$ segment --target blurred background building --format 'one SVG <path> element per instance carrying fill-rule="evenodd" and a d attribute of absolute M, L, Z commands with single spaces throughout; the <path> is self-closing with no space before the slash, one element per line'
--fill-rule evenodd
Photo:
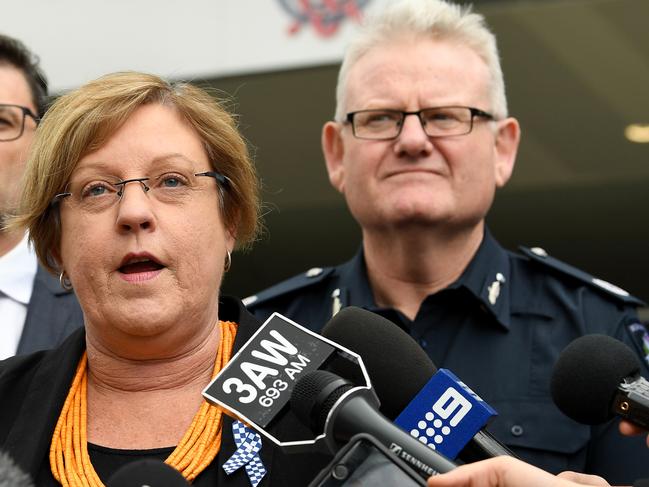
<path fill-rule="evenodd" d="M 383 0 L 137 0 L 26 0 L 1 7 L 0 31 L 20 38 L 41 57 L 54 92 L 62 92 L 107 72 L 132 69 L 203 83 L 221 91 L 240 118 L 240 125 L 251 146 L 263 183 L 266 233 L 249 254 L 236 253 L 223 289 L 242 297 L 310 267 L 332 265 L 350 258 L 360 243 L 359 232 L 340 195 L 329 186 L 320 149 L 320 127 L 333 116 L 336 75 L 344 47 L 364 8 Z M 511 114 L 521 121 L 523 136 L 514 178 L 498 195 L 487 222 L 494 234 L 510 249 L 519 245 L 543 247 L 549 253 L 649 301 L 649 28 L 649 0 L 485 0 L 473 2 L 475 9 L 486 16 L 499 41 Z"/>

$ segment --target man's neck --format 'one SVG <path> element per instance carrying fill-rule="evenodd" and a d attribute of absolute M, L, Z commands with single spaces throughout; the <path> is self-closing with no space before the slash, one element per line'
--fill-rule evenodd
<path fill-rule="evenodd" d="M 5 232 L 0 229 L 0 257 L 4 256 L 17 246 L 20 243 L 24 236 L 24 232 Z"/>
<path fill-rule="evenodd" d="M 459 278 L 477 251 L 482 241 L 484 230 L 484 222 L 470 229 L 459 231 L 442 233 L 434 230 L 428 231 L 422 228 L 403 230 L 388 233 L 363 231 L 363 246 L 369 282 L 376 302 L 378 306 L 398 309 L 411 320 L 415 318 L 422 302 L 427 296 L 447 287 Z"/>

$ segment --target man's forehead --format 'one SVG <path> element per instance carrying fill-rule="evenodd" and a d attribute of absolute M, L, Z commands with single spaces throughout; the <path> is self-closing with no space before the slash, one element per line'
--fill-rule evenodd
<path fill-rule="evenodd" d="M 436 103 L 446 104 L 475 102 L 487 94 L 490 76 L 487 66 L 477 53 L 468 47 L 452 41 L 425 38 L 423 39 L 405 39 L 394 43 L 375 46 L 360 57 L 350 68 L 346 85 L 348 101 L 354 104 L 388 101 L 394 98 L 396 102 L 405 102 L 402 97 L 411 95 L 416 92 L 422 98 L 430 98 Z M 351 111 L 360 108 L 355 106 L 348 106 Z"/>
<path fill-rule="evenodd" d="M 0 62 L 0 103 L 5 104 L 12 104 L 25 106 L 36 112 L 30 88 L 24 73 L 19 69 L 11 64 Z"/>

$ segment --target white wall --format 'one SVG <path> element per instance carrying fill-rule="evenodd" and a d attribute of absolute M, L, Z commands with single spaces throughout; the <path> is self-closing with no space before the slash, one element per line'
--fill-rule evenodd
<path fill-rule="evenodd" d="M 289 31 L 297 22 L 281 4 L 279 0 L 15 0 L 0 4 L 0 32 L 19 38 L 40 56 L 42 65 L 49 79 L 52 93 L 72 88 L 106 73 L 121 70 L 136 70 L 150 72 L 177 79 L 235 74 L 336 62 L 340 60 L 346 41 L 357 26 L 356 21 L 346 18 L 334 36 L 323 36 L 307 21 L 292 36 Z M 283 4 L 298 5 L 299 1 L 284 0 Z M 369 0 L 357 0 L 357 4 L 366 4 Z"/>

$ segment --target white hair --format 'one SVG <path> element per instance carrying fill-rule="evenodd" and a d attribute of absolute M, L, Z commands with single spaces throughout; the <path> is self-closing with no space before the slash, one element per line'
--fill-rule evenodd
<path fill-rule="evenodd" d="M 449 40 L 470 48 L 484 61 L 490 74 L 489 96 L 492 105 L 490 109 L 496 118 L 503 118 L 507 116 L 507 105 L 504 82 L 495 36 L 487 27 L 484 17 L 480 14 L 472 12 L 470 6 L 464 7 L 441 0 L 387 0 L 380 8 L 369 13 L 358 33 L 347 47 L 339 73 L 336 94 L 337 103 L 335 116 L 338 121 L 344 120 L 346 109 L 346 86 L 349 70 L 364 54 L 381 44 L 387 43 L 404 36 L 432 38 L 438 40 Z"/>

